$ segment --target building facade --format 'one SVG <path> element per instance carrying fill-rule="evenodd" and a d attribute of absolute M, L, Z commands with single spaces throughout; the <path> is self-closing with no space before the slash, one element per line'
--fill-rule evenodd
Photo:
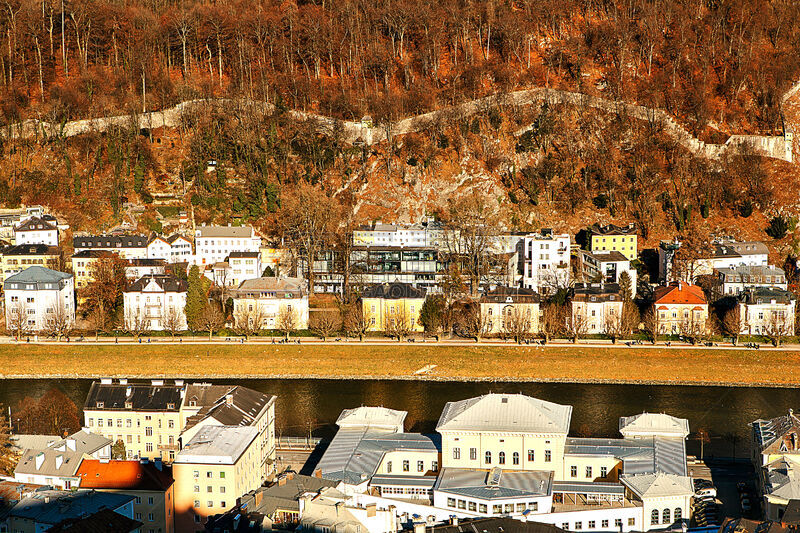
<path fill-rule="evenodd" d="M 742 293 L 739 300 L 740 333 L 750 335 L 765 335 L 779 337 L 792 336 L 795 332 L 796 300 L 793 293 L 783 289 L 764 287 L 750 288 Z"/>
<path fill-rule="evenodd" d="M 61 252 L 57 247 L 40 244 L 35 244 L 31 245 L 26 245 L 10 246 L 3 249 L 1 261 L 2 279 L 5 279 L 26 269 L 31 266 L 38 266 L 53 269 L 58 269 L 60 264 Z"/>
<path fill-rule="evenodd" d="M 570 298 L 573 334 L 605 334 L 620 329 L 623 311 L 623 296 L 618 283 L 576 283 L 572 290 Z"/>
<path fill-rule="evenodd" d="M 224 261 L 233 252 L 260 252 L 261 240 L 251 226 L 202 226 L 196 229 L 195 238 L 195 260 L 198 265 L 210 265 Z"/>
<path fill-rule="evenodd" d="M 362 292 L 361 296 L 363 317 L 369 324 L 369 331 L 380 331 L 389 332 L 401 330 L 411 332 L 421 332 L 425 330 L 419 320 L 419 313 L 425 300 L 425 290 L 404 283 L 377 284 Z"/>
<path fill-rule="evenodd" d="M 588 230 L 590 251 L 594 253 L 613 252 L 618 252 L 625 256 L 630 262 L 638 258 L 638 232 L 635 224 L 631 223 L 626 226 L 618 226 L 614 224 L 602 225 L 595 224 Z"/>
<path fill-rule="evenodd" d="M 720 283 L 721 292 L 725 296 L 737 296 L 749 289 L 762 287 L 780 289 L 786 290 L 788 287 L 785 273 L 782 269 L 772 265 L 762 265 L 752 266 L 743 265 L 739 266 L 726 268 L 719 268 L 715 271 Z"/>
<path fill-rule="evenodd" d="M 292 329 L 307 329 L 309 316 L 308 293 L 306 282 L 301 278 L 285 278 L 264 277 L 243 281 L 233 295 L 234 308 L 233 315 L 235 320 L 254 320 L 266 329 L 281 329 L 282 318 L 291 321 L 294 325 Z"/>
<path fill-rule="evenodd" d="M 555 234 L 550 230 L 543 230 L 537 234 L 527 234 L 524 239 L 523 287 L 537 292 L 541 294 L 548 294 L 569 286 L 570 278 L 570 238 L 568 234 Z"/>
<path fill-rule="evenodd" d="M 657 288 L 654 292 L 654 311 L 659 334 L 676 335 L 692 335 L 703 334 L 707 332 L 708 311 L 708 303 L 702 289 L 698 286 L 678 281 L 666 286 Z"/>
<path fill-rule="evenodd" d="M 87 235 L 73 237 L 73 243 L 74 253 L 78 253 L 86 250 L 104 250 L 114 252 L 124 259 L 148 258 L 148 237 L 141 235 Z"/>
<path fill-rule="evenodd" d="M 171 330 L 182 331 L 187 329 L 185 310 L 188 283 L 184 280 L 166 275 L 150 275 L 141 278 L 132 283 L 124 292 L 124 319 L 126 328 L 135 331 L 156 331 Z"/>
<path fill-rule="evenodd" d="M 51 217 L 30 217 L 14 228 L 14 243 L 17 245 L 40 244 L 48 246 L 59 246 L 59 240 L 57 222 Z"/>
<path fill-rule="evenodd" d="M 75 303 L 74 280 L 72 275 L 38 266 L 33 266 L 8 278 L 3 283 L 5 303 L 6 323 L 7 327 L 20 333 L 29 332 L 45 332 L 49 330 L 67 330 L 75 324 Z"/>
<path fill-rule="evenodd" d="M 487 334 L 513 334 L 522 326 L 528 334 L 537 334 L 540 330 L 540 297 L 534 290 L 514 287 L 499 287 L 496 289 L 488 292 L 481 296 L 480 301 L 481 314 L 488 320 L 487 329 Z"/>

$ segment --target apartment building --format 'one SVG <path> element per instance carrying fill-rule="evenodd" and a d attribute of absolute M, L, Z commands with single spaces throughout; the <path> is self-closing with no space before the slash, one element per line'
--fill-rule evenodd
<path fill-rule="evenodd" d="M 544 229 L 540 233 L 525 235 L 524 240 L 523 277 L 522 282 L 524 288 L 531 289 L 541 294 L 548 294 L 569 286 L 570 276 L 570 238 L 568 234 L 554 234 L 552 230 Z"/>
<path fill-rule="evenodd" d="M 714 271 L 719 279 L 722 296 L 737 296 L 749 289 L 762 287 L 786 290 L 788 286 L 784 270 L 773 265 L 739 265 L 741 266 L 719 268 Z"/>
<path fill-rule="evenodd" d="M 28 218 L 14 228 L 14 241 L 15 245 L 42 244 L 49 246 L 59 246 L 59 240 L 57 223 L 54 217 L 45 215 L 41 217 L 36 216 Z"/>
<path fill-rule="evenodd" d="M 254 320 L 259 322 L 264 329 L 279 329 L 282 315 L 290 313 L 294 322 L 294 329 L 302 330 L 308 328 L 309 309 L 307 284 L 303 278 L 288 278 L 263 277 L 243 281 L 233 295 L 234 308 L 233 312 L 234 320 Z"/>
<path fill-rule="evenodd" d="M 44 489 L 36 491 L 22 498 L 8 513 L 7 518 L 8 530 L 15 533 L 41 533 L 47 531 L 57 531 L 58 525 L 67 525 L 72 521 L 76 522 L 101 512 L 112 512 L 130 520 L 124 521 L 130 529 L 119 529 L 115 531 L 136 531 L 138 524 L 133 519 L 133 507 L 134 497 L 122 494 L 115 494 L 90 491 L 69 491 Z"/>
<path fill-rule="evenodd" d="M 782 337 L 794 335 L 795 329 L 795 317 L 796 299 L 793 293 L 783 289 L 767 287 L 756 287 L 748 289 L 742 293 L 739 299 L 739 309 L 740 333 L 751 335 L 768 335 Z"/>
<path fill-rule="evenodd" d="M 32 266 L 38 266 L 53 269 L 58 269 L 61 261 L 61 251 L 56 247 L 43 244 L 31 244 L 29 245 L 19 245 L 6 247 L 2 251 L 2 257 L 0 257 L 0 266 L 3 280 Z"/>
<path fill-rule="evenodd" d="M 590 250 L 592 253 L 613 252 L 618 252 L 625 256 L 630 262 L 638 258 L 638 232 L 634 222 L 624 226 L 620 226 L 613 224 L 602 225 L 596 224 L 589 228 L 588 233 Z"/>
<path fill-rule="evenodd" d="M 195 233 L 195 256 L 197 265 L 211 265 L 223 261 L 233 252 L 260 252 L 261 240 L 251 226 L 228 226 L 200 226 Z"/>
<path fill-rule="evenodd" d="M 75 285 L 77 290 L 83 289 L 91 283 L 95 281 L 95 272 L 98 263 L 102 260 L 107 260 L 109 261 L 118 256 L 115 252 L 104 250 L 83 250 L 83 251 L 73 254 L 71 262 L 73 271 L 75 278 Z"/>
<path fill-rule="evenodd" d="M 175 481 L 175 530 L 183 532 L 204 531 L 208 517 L 225 512 L 236 504 L 237 498 L 259 487 L 266 479 L 266 473 L 261 467 L 257 428 L 249 426 L 208 425 L 201 428 L 192 439 L 187 441 L 173 463 L 173 474 Z"/>
<path fill-rule="evenodd" d="M 86 250 L 103 250 L 115 252 L 123 259 L 148 258 L 148 238 L 143 235 L 86 235 L 84 236 L 73 236 L 73 243 L 74 253 L 78 253 Z"/>
<path fill-rule="evenodd" d="M 589 252 L 581 250 L 577 256 L 580 278 L 575 281 L 592 283 L 590 282 L 615 283 L 620 284 L 624 274 L 630 282 L 630 298 L 636 297 L 638 278 L 636 269 L 631 267 L 631 261 L 619 251 L 601 252 Z"/>
<path fill-rule="evenodd" d="M 260 251 L 249 251 L 245 252 L 231 252 L 226 259 L 227 269 L 222 280 L 214 280 L 217 284 L 232 287 L 237 287 L 244 281 L 260 278 L 263 271 L 261 263 L 261 255 Z"/>
<path fill-rule="evenodd" d="M 357 246 L 374 247 L 429 247 L 438 248 L 443 245 L 445 228 L 441 223 L 429 218 L 428 218 L 417 224 L 386 224 L 379 221 L 369 225 L 362 225 L 353 231 L 353 244 Z"/>
<path fill-rule="evenodd" d="M 707 332 L 708 310 L 708 302 L 702 290 L 699 286 L 678 281 L 666 286 L 657 288 L 654 292 L 654 311 L 656 315 L 658 333 L 663 334 L 675 334 L 692 335 L 701 334 Z"/>
<path fill-rule="evenodd" d="M 116 493 L 133 497 L 133 518 L 142 523 L 141 533 L 174 533 L 174 485 L 170 468 L 157 459 L 155 462 L 134 460 L 109 460 L 83 459 L 76 473 L 79 488 L 106 493 Z"/>
<path fill-rule="evenodd" d="M 163 380 L 153 380 L 150 384 L 140 383 L 130 383 L 123 379 L 115 383 L 109 379 L 105 379 L 100 382 L 93 382 L 84 405 L 84 424 L 91 431 L 104 436 L 116 443 L 120 441 L 125 444 L 126 459 L 142 459 L 172 461 L 180 447 L 180 436 L 182 428 L 180 411 L 184 389 L 183 383 L 165 384 Z"/>
<path fill-rule="evenodd" d="M 488 320 L 487 334 L 495 334 L 514 333 L 519 325 L 525 325 L 529 334 L 534 334 L 540 332 L 540 298 L 537 292 L 530 289 L 515 287 L 499 287 L 482 295 L 479 302 L 482 315 Z"/>
<path fill-rule="evenodd" d="M 611 330 L 617 329 L 621 326 L 623 303 L 623 296 L 619 285 L 615 283 L 576 283 L 571 292 L 570 298 L 572 317 L 572 328 L 574 334 L 603 334 Z"/>
<path fill-rule="evenodd" d="M 154 259 L 150 258 L 144 259 L 128 259 L 125 265 L 125 277 L 129 280 L 137 280 L 141 278 L 152 276 L 161 276 L 166 275 L 166 262 L 162 259 Z"/>
<path fill-rule="evenodd" d="M 170 236 L 151 236 L 147 245 L 147 258 L 162 260 L 168 263 L 190 262 L 193 256 L 191 240 L 179 234 L 175 234 Z"/>
<path fill-rule="evenodd" d="M 186 280 L 167 275 L 154 275 L 143 276 L 129 285 L 124 291 L 124 319 L 126 328 L 139 331 L 187 330 L 185 311 L 186 299 L 188 284 Z"/>
<path fill-rule="evenodd" d="M 713 240 L 699 257 L 683 263 L 679 272 L 674 272 L 676 254 L 682 245 L 678 240 L 661 242 L 658 249 L 659 261 L 659 280 L 668 282 L 681 281 L 694 283 L 698 276 L 713 275 L 715 270 L 734 268 L 741 266 L 767 266 L 769 250 L 763 243 L 755 241 L 746 241 L 740 242 L 730 237 L 721 237 Z"/>
<path fill-rule="evenodd" d="M 75 303 L 74 282 L 73 275 L 38 266 L 32 266 L 19 273 L 6 278 L 3 284 L 6 321 L 7 327 L 20 333 L 27 332 L 42 332 L 54 327 L 75 323 Z"/>

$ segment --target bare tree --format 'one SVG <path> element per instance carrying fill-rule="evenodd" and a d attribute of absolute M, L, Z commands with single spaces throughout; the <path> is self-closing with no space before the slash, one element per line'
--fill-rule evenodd
<path fill-rule="evenodd" d="M 734 345 L 738 344 L 739 337 L 741 333 L 740 305 L 735 304 L 725 312 L 722 322 L 722 328 L 725 334 L 731 337 Z"/>
<path fill-rule="evenodd" d="M 585 313 L 573 311 L 564 313 L 567 319 L 566 321 L 565 328 L 567 336 L 571 339 L 573 343 L 576 343 L 578 338 L 582 337 L 587 333 L 588 325 L 588 318 Z M 570 306 L 569 302 L 565 306 Z"/>
<path fill-rule="evenodd" d="M 465 311 L 464 322 L 465 333 L 471 337 L 475 338 L 476 342 L 480 342 L 481 338 L 489 333 L 491 321 L 487 313 L 482 310 L 477 302 L 466 307 Z"/>
<path fill-rule="evenodd" d="M 776 347 L 781 345 L 784 338 L 792 334 L 792 329 L 786 314 L 784 311 L 772 310 L 769 314 L 767 321 L 764 328 L 765 333 Z"/>
<path fill-rule="evenodd" d="M 261 329 L 263 324 L 263 312 L 258 304 L 249 304 L 241 303 L 236 310 L 234 314 L 234 327 L 236 331 L 247 339 Z"/>
<path fill-rule="evenodd" d="M 310 329 L 324 341 L 335 332 L 340 330 L 342 325 L 341 317 L 337 310 L 333 309 L 318 309 L 310 318 Z"/>
<path fill-rule="evenodd" d="M 522 310 L 515 306 L 504 309 L 502 317 L 502 328 L 505 335 L 514 339 L 518 344 L 523 342 L 531 335 L 532 323 L 530 313 Z"/>
<path fill-rule="evenodd" d="M 163 323 L 164 329 L 170 333 L 173 340 L 174 340 L 176 334 L 184 329 L 184 319 L 174 306 L 167 307 L 163 317 Z"/>
<path fill-rule="evenodd" d="M 384 329 L 385 327 L 385 333 L 388 337 L 397 338 L 398 342 L 402 340 L 402 338 L 410 333 L 411 329 L 408 316 L 404 309 L 398 305 L 398 308 L 394 312 L 390 311 L 385 318 Z"/>
<path fill-rule="evenodd" d="M 297 310 L 288 306 L 282 306 L 279 311 L 277 322 L 278 329 L 283 332 L 286 340 L 288 340 L 292 331 L 296 330 L 299 324 L 299 319 Z"/>
<path fill-rule="evenodd" d="M 660 331 L 661 325 L 658 316 L 657 311 L 651 306 L 644 315 L 643 320 L 644 328 L 650 337 L 652 344 L 656 344 Z"/>
<path fill-rule="evenodd" d="M 215 303 L 208 301 L 203 308 L 197 319 L 198 324 L 203 331 L 208 331 L 209 335 L 209 341 L 212 341 L 213 333 L 218 330 L 224 325 L 225 319 L 223 314 Z"/>
<path fill-rule="evenodd" d="M 553 338 L 563 334 L 565 327 L 564 307 L 552 302 L 542 305 L 541 332 L 544 338 L 545 344 Z"/>
<path fill-rule="evenodd" d="M 347 333 L 356 336 L 357 336 L 361 342 L 372 325 L 373 315 L 369 309 L 366 309 L 360 301 L 356 301 L 347 306 L 345 313 L 344 327 Z"/>
<path fill-rule="evenodd" d="M 137 339 L 149 332 L 150 328 L 150 320 L 147 318 L 142 310 L 137 308 L 138 309 L 127 309 L 124 314 L 123 327 L 124 331 L 132 335 Z"/>
<path fill-rule="evenodd" d="M 20 298 L 17 302 L 13 302 L 6 310 L 6 329 L 18 340 L 24 335 L 30 332 L 31 329 L 28 323 L 27 306 L 24 301 Z"/>
<path fill-rule="evenodd" d="M 46 313 L 45 318 L 45 324 L 44 331 L 49 335 L 56 337 L 57 340 L 61 340 L 62 337 L 68 336 L 74 325 L 72 318 L 60 300 L 54 304 L 53 308 Z"/>

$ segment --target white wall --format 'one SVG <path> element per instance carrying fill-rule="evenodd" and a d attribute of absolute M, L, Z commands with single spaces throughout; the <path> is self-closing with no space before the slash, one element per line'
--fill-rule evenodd
<path fill-rule="evenodd" d="M 70 323 L 74 325 L 75 319 L 74 290 L 74 278 L 70 277 L 64 280 L 62 289 L 48 289 L 36 290 L 10 289 L 6 290 L 5 296 L 6 325 L 11 323 L 10 315 L 21 308 L 27 317 L 27 330 L 34 332 L 39 332 L 47 329 L 47 318 L 60 304 L 66 314 Z"/>
<path fill-rule="evenodd" d="M 44 244 L 50 246 L 57 246 L 59 245 L 57 228 L 53 230 L 25 231 L 16 231 L 14 235 L 15 244 L 19 245 L 28 244 Z"/>

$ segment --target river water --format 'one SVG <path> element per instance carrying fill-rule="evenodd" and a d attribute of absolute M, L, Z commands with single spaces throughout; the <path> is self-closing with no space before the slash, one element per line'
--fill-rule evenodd
<path fill-rule="evenodd" d="M 745 457 L 749 454 L 749 423 L 755 419 L 778 416 L 793 408 L 800 411 L 800 389 L 786 388 L 723 387 L 503 382 L 436 382 L 430 381 L 279 379 L 235 380 L 211 380 L 220 383 L 235 383 L 277 396 L 276 412 L 277 420 L 276 431 L 282 436 L 314 436 L 329 438 L 335 433 L 335 421 L 342 410 L 363 405 L 375 405 L 408 411 L 406 431 L 432 432 L 445 403 L 491 392 L 521 393 L 549 401 L 573 406 L 572 424 L 570 434 L 574 436 L 618 437 L 618 417 L 647 412 L 662 412 L 688 419 L 693 433 L 703 428 L 711 438 L 705 445 L 705 456 L 732 456 Z M 43 380 L 0 380 L 0 405 L 13 407 L 25 396 L 39 396 L 56 385 L 79 406 L 83 405 L 91 380 Z M 699 455 L 700 446 L 693 434 L 687 443 L 688 453 Z"/>

